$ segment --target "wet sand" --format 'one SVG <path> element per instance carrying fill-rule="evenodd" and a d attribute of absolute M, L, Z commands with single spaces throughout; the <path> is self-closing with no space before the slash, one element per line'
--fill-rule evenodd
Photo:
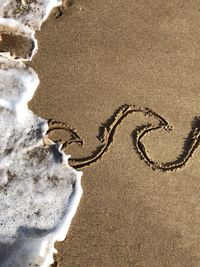
<path fill-rule="evenodd" d="M 200 86 L 200 3 L 196 1 L 165 1 L 79 0 L 71 2 L 70 7 L 63 11 L 62 16 L 52 16 L 42 25 L 42 31 L 37 34 L 39 49 L 31 64 L 40 77 L 41 83 L 30 105 L 31 109 L 41 117 L 65 123 L 64 129 L 71 127 L 67 131 L 59 130 L 52 132 L 53 140 L 60 139 L 64 142 L 73 137 L 70 129 L 73 128 L 84 144 L 72 143 L 65 148 L 66 153 L 77 159 L 88 158 L 102 143 L 98 137 L 102 130 L 102 125 L 110 125 L 107 121 L 123 104 L 136 105 L 149 108 L 164 118 L 173 129 L 168 133 L 162 127 L 145 135 L 141 142 L 151 160 L 165 166 L 165 162 L 173 162 L 185 155 L 191 144 L 195 141 L 189 133 L 193 132 L 194 124 L 198 126 Z M 185 165 L 172 171 L 160 170 L 153 170 L 139 153 L 135 144 L 135 129 L 145 125 L 159 125 L 155 117 L 145 116 L 144 112 L 130 114 L 117 126 L 109 146 L 101 158 L 82 169 L 84 173 L 82 181 L 84 194 L 66 240 L 58 245 L 59 253 L 57 259 L 59 266 L 65 267 L 80 266 L 146 266 L 200 266 L 200 214 L 199 193 L 200 189 L 199 170 L 199 162 L 200 150 L 197 142 L 194 150 Z"/>

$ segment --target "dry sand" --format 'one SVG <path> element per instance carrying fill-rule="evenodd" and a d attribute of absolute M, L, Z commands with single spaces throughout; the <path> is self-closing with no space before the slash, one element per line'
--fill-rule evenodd
<path fill-rule="evenodd" d="M 70 0 L 71 6 L 59 17 L 51 16 L 37 35 L 39 42 L 39 51 L 32 61 L 31 65 L 39 75 L 41 83 L 30 105 L 33 111 L 44 118 L 62 122 L 75 129 L 84 142 L 83 148 L 74 142 L 64 150 L 75 158 L 83 158 L 92 154 L 101 143 L 98 138 L 100 126 L 106 122 L 122 104 L 134 104 L 149 108 L 165 118 L 173 128 L 170 133 L 161 129 L 145 135 L 143 142 L 150 158 L 161 163 L 175 161 L 182 152 L 187 153 L 190 145 L 197 141 L 188 138 L 195 116 L 200 115 L 200 31 L 200 3 L 196 0 L 186 1 L 106 0 Z M 58 262 L 60 267 L 89 266 L 116 266 L 159 267 L 200 266 L 200 182 L 199 165 L 200 149 L 197 148 L 184 166 L 174 171 L 163 171 L 153 170 L 139 155 L 135 145 L 133 131 L 138 127 L 149 124 L 157 125 L 158 121 L 141 113 L 132 113 L 117 128 L 113 136 L 113 141 L 101 159 L 87 167 L 83 168 L 84 174 L 82 182 L 84 191 L 84 195 L 65 242 L 58 244 L 59 251 Z M 66 141 L 72 136 L 69 131 L 58 130 L 51 133 L 52 137 Z M 183 152 L 184 142 L 187 137 L 187 142 Z"/>

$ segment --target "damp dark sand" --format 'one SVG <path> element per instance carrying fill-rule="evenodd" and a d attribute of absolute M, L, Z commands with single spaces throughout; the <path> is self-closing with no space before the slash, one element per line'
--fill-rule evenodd
<path fill-rule="evenodd" d="M 167 161 L 171 163 L 184 158 L 189 148 L 195 141 L 193 137 L 194 130 L 198 131 L 200 95 L 200 3 L 196 1 L 165 1 L 80 0 L 72 2 L 70 7 L 64 11 L 62 16 L 52 16 L 45 22 L 37 36 L 39 43 L 39 51 L 33 59 L 31 65 L 39 75 L 41 83 L 30 105 L 31 109 L 43 118 L 55 120 L 66 124 L 57 123 L 59 130 L 51 131 L 52 139 L 61 139 L 63 143 L 71 139 L 81 142 L 69 142 L 65 149 L 67 154 L 71 154 L 73 158 L 84 159 L 92 158 L 97 148 L 102 146 L 103 126 L 109 125 L 108 119 L 124 104 L 135 105 L 149 108 L 165 119 L 173 129 L 169 133 L 162 127 L 145 135 L 141 142 L 151 161 L 166 166 Z M 107 150 L 94 162 L 82 169 L 85 173 L 82 180 L 84 195 L 65 242 L 58 244 L 59 253 L 57 260 L 60 267 L 89 266 L 176 266 L 200 266 L 200 181 L 199 166 L 200 148 L 196 139 L 195 148 L 186 163 L 173 171 L 153 170 L 138 152 L 135 140 L 135 130 L 142 126 L 158 125 L 158 120 L 154 117 L 145 116 L 145 113 L 140 112 L 131 114 L 122 120 L 115 130 Z"/>

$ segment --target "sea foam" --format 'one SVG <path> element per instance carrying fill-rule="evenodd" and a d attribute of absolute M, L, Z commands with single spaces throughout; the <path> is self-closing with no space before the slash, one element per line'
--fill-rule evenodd
<path fill-rule="evenodd" d="M 6 18 L 11 18 L 26 25 L 35 30 L 39 30 L 42 24 L 47 18 L 52 9 L 53 8 L 62 4 L 62 0 L 17 0 L 19 1 L 13 0 L 0 0 L 0 16 Z"/>
<path fill-rule="evenodd" d="M 9 52 L 0 54 L 0 169 L 0 266 L 5 267 L 9 267 L 48 266 L 53 263 L 53 254 L 57 252 L 54 247 L 55 242 L 64 240 L 68 231 L 71 221 L 76 211 L 82 194 L 81 181 L 82 172 L 77 171 L 68 165 L 68 156 L 61 151 L 61 145 L 50 141 L 45 134 L 48 129 L 47 121 L 35 115 L 28 108 L 28 103 L 32 98 L 39 84 L 39 79 L 34 70 L 26 66 L 22 61 L 24 59 L 16 59 L 12 57 Z M 34 36 L 36 30 L 40 29 L 41 24 L 47 17 L 52 8 L 60 3 L 60 1 L 37 0 L 33 1 L 22 1 L 20 6 L 18 1 L 10 0 L 6 1 L 0 0 L 0 26 L 4 26 L 12 28 L 16 34 L 25 36 L 32 39 L 36 45 L 30 60 L 37 50 L 37 42 Z"/>

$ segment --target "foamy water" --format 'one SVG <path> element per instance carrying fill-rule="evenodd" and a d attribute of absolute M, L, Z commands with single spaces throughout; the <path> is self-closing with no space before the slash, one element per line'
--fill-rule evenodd
<path fill-rule="evenodd" d="M 21 59 L 15 59 L 8 53 L 1 53 L 0 58 L 0 159 L 0 260 L 0 266 L 7 267 L 48 266 L 53 263 L 53 255 L 56 251 L 54 247 L 55 242 L 64 240 L 68 231 L 71 221 L 76 211 L 82 194 L 81 181 L 81 177 L 82 173 L 75 170 L 68 165 L 68 156 L 63 153 L 59 144 L 55 144 L 49 140 L 45 136 L 48 126 L 46 121 L 32 113 L 28 108 L 27 104 L 32 98 L 39 84 L 39 79 L 34 70 L 25 66 Z M 0 0 L 0 25 L 12 28 L 13 32 L 19 35 L 23 35 L 33 40 L 35 45 L 30 60 L 37 51 L 37 42 L 34 36 L 36 30 L 40 29 L 42 22 L 47 18 L 49 13 L 53 7 L 58 5 L 61 1 L 36 1 L 27 5 L 25 1 L 21 1 L 21 7 L 15 0 Z"/>

